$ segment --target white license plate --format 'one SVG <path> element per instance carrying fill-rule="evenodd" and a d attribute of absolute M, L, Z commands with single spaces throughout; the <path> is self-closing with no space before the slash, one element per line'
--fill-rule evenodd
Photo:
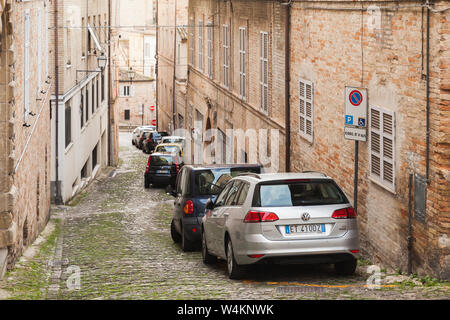
<path fill-rule="evenodd" d="M 287 225 L 285 226 L 285 230 L 286 234 L 318 234 L 325 233 L 326 231 L 325 224 L 303 224 L 301 225 Z"/>
<path fill-rule="evenodd" d="M 159 174 L 168 174 L 169 172 L 169 170 L 156 170 L 156 173 Z"/>

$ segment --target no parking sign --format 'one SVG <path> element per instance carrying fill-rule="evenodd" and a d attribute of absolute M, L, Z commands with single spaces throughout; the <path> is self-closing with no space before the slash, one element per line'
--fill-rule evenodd
<path fill-rule="evenodd" d="M 345 125 L 360 127 L 367 127 L 367 89 L 352 87 L 345 87 Z"/>

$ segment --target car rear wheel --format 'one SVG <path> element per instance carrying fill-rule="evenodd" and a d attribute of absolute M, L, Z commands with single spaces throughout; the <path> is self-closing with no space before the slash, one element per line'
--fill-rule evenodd
<path fill-rule="evenodd" d="M 150 188 L 150 179 L 149 179 L 145 177 L 144 180 L 144 186 L 146 189 Z"/>
<path fill-rule="evenodd" d="M 202 254 L 203 262 L 206 264 L 212 264 L 217 262 L 217 257 L 213 255 L 210 254 L 207 247 L 206 240 L 204 232 L 202 234 Z"/>
<path fill-rule="evenodd" d="M 170 229 L 171 233 L 172 240 L 176 243 L 179 243 L 181 240 L 181 235 L 177 232 L 175 227 L 174 220 L 172 220 Z"/>
<path fill-rule="evenodd" d="M 353 275 L 355 272 L 357 264 L 357 260 L 353 258 L 353 259 L 336 263 L 334 264 L 335 272 L 340 275 Z"/>
<path fill-rule="evenodd" d="M 226 250 L 227 258 L 227 266 L 228 274 L 230 279 L 238 280 L 243 278 L 244 272 L 244 268 L 243 266 L 238 264 L 235 259 L 232 244 L 230 239 L 228 239 L 227 244 L 227 252 Z"/>
<path fill-rule="evenodd" d="M 182 237 L 181 241 L 181 245 L 182 249 L 184 252 L 193 251 L 195 248 L 195 244 L 187 239 L 186 237 L 186 233 L 184 229 L 184 227 L 182 227 L 182 233 L 181 237 Z"/>

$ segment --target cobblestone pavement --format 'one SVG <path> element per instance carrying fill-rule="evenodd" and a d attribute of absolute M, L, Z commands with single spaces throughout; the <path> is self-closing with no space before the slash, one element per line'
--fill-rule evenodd
<path fill-rule="evenodd" d="M 310 266 L 268 267 L 254 268 L 246 280 L 238 281 L 229 280 L 226 275 L 226 264 L 222 261 L 213 267 L 202 264 L 200 251 L 185 253 L 171 240 L 169 230 L 173 200 L 161 189 L 143 189 L 143 173 L 146 163 L 147 156 L 131 145 L 131 134 L 121 133 L 120 147 L 121 167 L 104 171 L 101 176 L 68 206 L 55 208 L 51 222 L 54 230 L 37 255 L 30 259 L 24 259 L 0 284 L 0 291 L 6 298 L 87 299 L 391 299 L 446 299 L 450 297 L 448 283 L 438 283 L 431 280 L 396 276 L 388 286 L 384 280 L 380 289 L 371 289 L 366 286 L 369 276 L 367 272 L 368 264 L 361 260 L 355 275 L 350 277 L 339 277 L 335 275 L 331 266 L 318 265 Z M 33 270 L 33 276 L 28 275 Z"/>

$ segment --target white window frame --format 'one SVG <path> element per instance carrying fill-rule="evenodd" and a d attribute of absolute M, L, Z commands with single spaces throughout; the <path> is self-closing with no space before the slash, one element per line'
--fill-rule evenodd
<path fill-rule="evenodd" d="M 313 142 L 314 134 L 314 87 L 313 82 L 305 79 L 300 79 L 299 82 L 299 132 L 302 137 L 311 143 Z"/>
<path fill-rule="evenodd" d="M 209 78 L 213 79 L 213 47 L 214 49 L 213 42 L 213 26 L 211 22 L 208 22 L 207 27 L 207 56 L 208 66 L 208 70 L 207 70 Z"/>
<path fill-rule="evenodd" d="M 30 9 L 26 9 L 24 15 L 24 75 L 23 73 L 24 79 L 24 122 L 27 121 L 30 110 L 30 57 L 31 59 L 30 53 L 31 45 L 30 40 L 31 22 Z"/>
<path fill-rule="evenodd" d="M 198 69 L 201 71 L 203 71 L 204 67 L 203 56 L 203 21 L 201 20 L 199 20 L 198 27 Z"/>
<path fill-rule="evenodd" d="M 247 100 L 247 31 L 246 27 L 240 27 L 239 30 L 239 64 L 240 86 L 240 96 L 242 100 Z"/>
<path fill-rule="evenodd" d="M 121 85 L 120 88 L 120 97 L 133 97 L 134 95 L 134 86 L 132 85 Z"/>
<path fill-rule="evenodd" d="M 230 43 L 229 25 L 227 24 L 223 24 L 222 27 L 222 40 L 223 62 L 223 66 L 222 64 L 223 72 L 223 83 L 224 87 L 229 88 L 230 86 L 230 48 L 229 41 Z"/>
<path fill-rule="evenodd" d="M 193 17 L 190 18 L 189 37 L 189 63 L 193 68 L 195 64 L 195 40 L 194 36 L 195 36 L 194 30 L 195 26 L 195 21 Z"/>
<path fill-rule="evenodd" d="M 381 185 L 391 191 L 395 193 L 395 182 L 396 178 L 395 161 L 395 112 L 372 105 L 370 107 L 370 125 L 369 129 L 370 133 L 369 138 L 369 176 L 371 180 Z M 385 175 L 388 175 L 389 167 L 390 166 L 392 181 L 387 180 Z M 378 176 L 374 167 L 376 159 L 374 158 L 378 158 L 377 165 L 379 172 Z M 376 118 L 375 113 L 378 113 L 378 120 Z M 376 122 L 378 121 L 378 127 L 377 129 Z M 378 139 L 377 143 L 374 142 Z"/>
<path fill-rule="evenodd" d="M 261 111 L 267 114 L 269 113 L 269 92 L 268 88 L 269 74 L 269 33 L 262 31 L 260 33 L 260 99 L 261 103 L 260 107 Z"/>

